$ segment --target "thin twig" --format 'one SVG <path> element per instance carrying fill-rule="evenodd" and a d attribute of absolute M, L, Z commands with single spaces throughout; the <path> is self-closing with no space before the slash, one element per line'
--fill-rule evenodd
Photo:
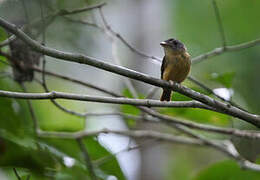
<path fill-rule="evenodd" d="M 196 64 L 202 62 L 202 61 L 215 56 L 220 55 L 226 52 L 241 51 L 239 50 L 245 49 L 256 46 L 260 45 L 260 38 L 258 39 L 257 39 L 243 43 L 230 46 L 225 46 L 225 48 L 221 47 L 213 49 L 213 50 L 206 53 L 204 53 L 194 58 L 192 58 L 192 64 Z"/>
<path fill-rule="evenodd" d="M 107 4 L 104 2 L 96 5 L 94 5 L 85 7 L 77 9 L 69 10 L 63 9 L 61 10 L 57 13 L 56 14 L 60 15 L 60 16 L 76 14 L 84 12 L 95 9 L 98 9 L 104 6 L 105 5 Z"/>
<path fill-rule="evenodd" d="M 148 114 L 156 118 L 158 118 L 157 120 L 149 117 L 143 117 L 144 119 L 145 120 L 149 122 L 161 122 L 166 124 L 170 126 L 175 126 L 175 124 L 183 125 L 184 126 L 194 129 L 202 130 L 204 131 L 218 133 L 224 135 L 231 135 L 239 137 L 256 139 L 260 138 L 260 133 L 257 131 L 252 131 L 242 130 L 230 128 L 224 128 L 208 125 L 203 124 L 195 123 L 191 121 L 183 120 L 179 120 L 166 115 L 163 115 L 149 108 L 142 107 L 138 107 L 143 111 L 144 111 Z"/>
<path fill-rule="evenodd" d="M 11 36 L 5 40 L 1 42 L 0 43 L 0 48 L 1 48 L 8 45 L 16 39 L 16 37 L 17 36 L 13 35 Z"/>
<path fill-rule="evenodd" d="M 49 91 L 46 81 L 45 74 L 46 62 L 46 58 L 44 54 L 42 54 L 42 80 L 41 84 L 43 87 L 45 91 L 45 92 L 49 92 Z M 41 1 L 42 0 L 40 0 L 40 4 L 41 16 L 43 29 L 42 38 L 42 45 L 44 45 L 45 47 L 46 42 L 46 38 L 45 31 L 46 29 L 43 10 L 43 5 Z M 83 115 L 80 113 L 75 112 L 71 110 L 69 110 L 64 107 L 58 103 L 53 99 L 49 100 L 58 108 L 65 112 L 82 117 Z"/>
<path fill-rule="evenodd" d="M 215 111 L 219 112 L 197 101 L 183 101 L 167 102 L 163 102 L 158 100 L 144 99 L 136 99 L 120 97 L 117 98 L 111 97 L 94 96 L 90 95 L 83 95 L 71 93 L 67 93 L 54 91 L 50 92 L 42 93 L 27 93 L 8 91 L 0 90 L 0 97 L 4 97 L 22 99 L 40 100 L 47 99 L 63 99 L 72 100 L 85 101 L 101 103 L 123 104 L 151 107 L 168 107 L 185 108 L 189 107 L 190 108 L 199 108 L 211 110 Z"/>
<path fill-rule="evenodd" d="M 89 82 L 84 82 L 79 80 L 72 77 L 67 76 L 52 72 L 45 70 L 45 74 L 53 77 L 61 79 L 84 86 L 85 87 L 94 89 L 106 94 L 111 95 L 109 96 L 119 97 L 123 97 L 123 96 L 116 93 L 112 91 L 108 90 L 107 89 L 96 86 L 96 85 Z M 42 69 L 41 69 L 37 67 L 31 67 L 31 69 L 39 73 L 41 73 L 43 72 Z M 2 55 L 9 59 L 13 58 L 12 57 L 6 53 L 5 53 L 0 50 L 0 55 Z M 1 59 L 0 58 L 0 62 L 4 64 L 9 66 L 13 66 L 13 65 Z M 38 81 L 37 82 L 41 84 L 43 83 L 39 81 Z"/>
<path fill-rule="evenodd" d="M 46 29 L 44 17 L 43 7 L 42 0 L 40 0 L 40 8 L 42 23 L 43 28 L 42 37 L 42 45 L 46 46 L 45 45 L 46 43 L 46 35 L 45 33 Z M 42 85 L 47 92 L 48 92 L 48 89 L 46 83 L 45 75 L 46 59 L 44 54 L 42 54 Z"/>
<path fill-rule="evenodd" d="M 100 31 L 104 31 L 104 29 L 96 24 L 94 23 L 89 22 L 81 20 L 76 20 L 66 16 L 62 16 L 64 19 L 72 23 L 75 23 L 85 25 L 99 29 Z"/>
<path fill-rule="evenodd" d="M 54 99 L 50 99 L 51 103 L 55 105 L 58 109 L 62 110 L 62 111 L 67 113 L 73 115 L 80 117 L 86 117 L 86 113 L 82 113 L 71 110 L 64 107 L 55 100 Z M 43 82 L 40 81 L 36 79 L 34 80 L 39 83 L 43 88 L 46 93 L 49 93 L 50 92 L 46 84 L 46 82 L 44 86 Z"/>
<path fill-rule="evenodd" d="M 111 29 L 107 22 L 103 13 L 102 8 L 99 8 L 99 13 L 102 19 L 102 21 L 105 27 L 105 32 L 110 40 L 111 40 L 112 46 L 112 54 L 114 63 L 118 65 L 122 66 L 120 61 L 118 57 L 117 51 L 117 47 L 116 43 L 114 39 L 114 35 L 115 35 L 113 31 Z M 125 79 L 127 80 L 123 81 L 128 89 L 129 89 L 134 98 L 138 98 L 138 94 L 133 85 L 132 81 L 128 80 L 130 79 Z"/>
<path fill-rule="evenodd" d="M 86 148 L 83 142 L 81 141 L 84 141 L 80 138 L 82 137 L 76 139 L 79 146 L 84 157 L 86 164 L 88 170 L 91 178 L 92 180 L 96 180 L 98 179 L 95 173 L 90 157 Z"/>
<path fill-rule="evenodd" d="M 17 171 L 16 168 L 13 168 L 13 170 L 17 179 L 20 180 L 22 180 Z"/>
<path fill-rule="evenodd" d="M 244 111 L 248 112 L 247 110 L 243 108 L 239 105 L 231 100 L 228 100 L 217 94 L 211 89 L 207 86 L 193 77 L 191 76 L 189 76 L 188 79 L 192 82 L 193 82 L 197 85 L 205 90 L 209 93 L 213 95 L 221 100 L 225 101 L 226 102 L 231 104 L 231 105 L 236 107 Z"/>
<path fill-rule="evenodd" d="M 192 133 L 188 130 L 189 131 L 183 130 L 183 131 L 187 133 L 188 132 L 191 136 L 196 137 L 196 139 L 183 137 L 177 137 L 170 134 L 168 134 L 152 131 L 147 131 L 141 130 L 135 131 L 115 130 L 103 129 L 101 130 L 88 132 L 84 131 L 75 133 L 67 133 L 45 132 L 41 132 L 39 135 L 43 137 L 53 137 L 74 139 L 81 138 L 88 136 L 94 136 L 98 135 L 102 133 L 111 133 L 138 138 L 153 138 L 159 140 L 190 145 L 192 145 L 209 146 L 226 154 L 240 163 L 240 165 L 244 168 L 253 170 L 258 171 L 260 171 L 260 165 L 250 162 L 241 157 L 240 155 L 235 148 L 233 144 L 229 141 L 223 141 L 209 140 L 199 135 Z"/>
<path fill-rule="evenodd" d="M 217 5 L 216 0 L 212 0 L 212 5 L 213 3 L 214 10 L 216 17 L 216 19 L 218 24 L 220 35 L 221 35 L 222 43 L 223 48 L 225 49 L 226 45 L 226 40 L 223 26 L 220 15 L 219 10 Z"/>
<path fill-rule="evenodd" d="M 64 9 L 62 9 L 56 12 L 51 14 L 44 17 L 44 19 L 51 19 L 48 24 L 49 25 L 56 17 L 61 16 L 71 15 L 84 12 L 87 11 L 96 9 L 101 7 L 107 4 L 105 3 L 101 3 L 99 4 L 82 8 L 70 10 Z M 5 46 L 9 44 L 11 42 L 17 38 L 15 37 L 17 36 L 13 35 L 11 36 L 2 42 L 0 42 L 0 48 Z M 42 17 L 41 19 L 37 19 L 32 22 L 29 25 L 29 21 L 26 23 L 28 23 L 27 25 L 22 27 L 21 30 L 24 30 L 31 27 L 32 26 L 34 26 L 40 22 L 42 22 Z M 25 14 L 25 16 L 29 16 L 27 15 Z M 39 32 L 37 36 L 40 34 Z M 23 1 L 25 0 L 21 0 Z M 47 23 L 46 24 L 47 26 Z"/>
<path fill-rule="evenodd" d="M 140 144 L 133 146 L 127 146 L 127 148 L 121 150 L 115 153 L 110 154 L 94 161 L 93 164 L 93 165 L 98 167 L 99 166 L 103 165 L 105 163 L 109 160 L 118 155 L 125 152 L 128 152 L 142 148 L 148 145 L 149 144 L 153 143 L 159 140 L 156 139 L 152 139 L 150 140 L 146 140 L 150 142 L 146 142 L 146 141 L 141 144 Z"/>
<path fill-rule="evenodd" d="M 36 137 L 37 137 L 37 132 L 39 128 L 38 121 L 36 117 L 35 112 L 32 105 L 30 100 L 26 100 L 31 116 L 32 119 L 34 132 Z M 20 86 L 22 90 L 26 93 L 27 93 L 27 90 L 24 84 L 23 83 L 19 83 Z"/>
<path fill-rule="evenodd" d="M 133 137 L 136 138 L 151 138 L 159 140 L 172 142 L 176 143 L 187 144 L 197 145 L 201 145 L 201 141 L 199 140 L 183 137 L 174 136 L 170 134 L 157 132 L 156 131 L 146 130 L 119 130 L 101 129 L 103 130 L 91 131 L 83 131 L 74 133 L 60 132 L 49 132 L 41 131 L 38 136 L 45 137 L 51 137 L 49 138 L 55 137 L 67 139 L 76 139 L 85 137 L 90 136 L 96 136 L 103 133 L 105 134 L 110 133 Z"/>
<path fill-rule="evenodd" d="M 157 57 L 153 56 L 151 56 L 135 48 L 129 43 L 118 33 L 113 30 L 106 20 L 104 14 L 103 16 L 102 8 L 99 8 L 100 15 L 103 22 L 107 31 L 108 31 L 114 36 L 117 38 L 124 44 L 133 52 L 143 57 L 148 58 L 149 58 L 156 61 L 157 63 L 160 62 L 161 64 L 161 59 Z"/>
<path fill-rule="evenodd" d="M 67 113 L 81 117 L 85 117 L 85 114 L 79 113 L 68 109 L 64 107 L 57 102 L 53 99 L 49 100 L 58 108 L 63 111 Z M 46 91 L 44 92 L 49 92 L 48 86 L 47 85 L 45 76 L 46 60 L 44 53 L 43 55 L 42 72 L 42 82 L 40 82 L 40 83 L 44 89 Z M 43 34 L 42 44 L 45 45 L 46 40 L 45 31 L 45 24 L 43 12 L 43 7 L 41 2 L 40 1 L 41 15 L 43 27 L 43 29 L 44 29 L 42 34 Z M 77 12 L 79 11 L 75 11 L 73 12 Z"/>
<path fill-rule="evenodd" d="M 45 74 L 50 76 L 58 78 L 69 81 L 75 83 L 76 83 L 85 87 L 92 88 L 109 95 L 116 97 L 121 97 L 123 96 L 119 95 L 112 91 L 110 91 L 106 89 L 96 86 L 96 85 L 89 82 L 84 82 L 76 79 L 72 77 L 67 76 L 52 72 L 48 71 L 45 70 Z M 42 73 L 42 70 L 37 67 L 33 67 L 31 68 L 37 72 Z"/>

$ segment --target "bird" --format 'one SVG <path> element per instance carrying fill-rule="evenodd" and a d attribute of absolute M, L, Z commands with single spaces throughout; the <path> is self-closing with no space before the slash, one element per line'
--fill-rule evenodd
<path fill-rule="evenodd" d="M 161 79 L 164 80 L 168 81 L 171 83 L 180 83 L 184 81 L 187 77 L 190 71 L 191 66 L 191 62 L 189 52 L 188 54 L 187 49 L 184 44 L 180 41 L 176 39 L 172 38 L 169 39 L 164 41 L 160 43 L 164 50 L 165 55 L 162 62 L 161 69 Z M 162 101 L 170 101 L 171 99 L 171 89 L 163 88 L 163 92 L 160 99 Z"/>

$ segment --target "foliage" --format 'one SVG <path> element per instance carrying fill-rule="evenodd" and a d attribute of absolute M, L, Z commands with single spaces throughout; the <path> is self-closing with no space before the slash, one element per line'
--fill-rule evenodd
<path fill-rule="evenodd" d="M 219 162 L 205 169 L 198 173 L 198 175 L 193 179 L 196 180 L 209 180 L 207 179 L 214 180 L 246 180 L 244 179 L 256 180 L 260 179 L 260 173 L 258 172 L 248 170 L 244 170 L 240 168 L 236 162 L 228 160 L 220 162 Z"/>

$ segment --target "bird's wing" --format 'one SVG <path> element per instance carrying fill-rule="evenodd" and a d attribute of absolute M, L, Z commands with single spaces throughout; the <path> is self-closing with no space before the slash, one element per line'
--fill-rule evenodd
<path fill-rule="evenodd" d="M 166 67 L 166 57 L 164 56 L 161 67 L 161 79 L 163 79 L 163 74 Z"/>

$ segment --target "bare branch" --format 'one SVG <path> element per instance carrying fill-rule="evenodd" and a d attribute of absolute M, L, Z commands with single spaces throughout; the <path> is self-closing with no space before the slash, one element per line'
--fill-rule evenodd
<path fill-rule="evenodd" d="M 169 116 L 165 115 L 163 115 L 149 108 L 142 107 L 138 107 L 143 111 L 156 118 L 158 118 L 157 121 L 155 120 L 157 119 L 152 119 L 149 117 L 143 117 L 145 121 L 146 120 L 150 122 L 161 122 L 162 122 L 170 126 L 174 126 L 175 128 L 175 124 L 177 124 L 185 126 L 190 128 L 195 129 L 211 132 L 217 133 L 225 135 L 230 135 L 239 137 L 256 139 L 260 139 L 260 133 L 257 131 L 252 131 L 242 130 L 230 128 L 224 128 L 213 126 L 203 124 L 195 123 L 191 121 L 183 120 L 178 120 Z"/>
<path fill-rule="evenodd" d="M 93 84 L 88 82 L 84 82 L 73 78 L 71 77 L 66 76 L 56 73 L 48 71 L 45 71 L 45 74 L 48 75 L 58 78 L 69 81 L 75 83 L 76 83 L 85 87 L 92 88 L 109 95 L 116 97 L 122 97 L 121 95 L 114 93 L 116 92 L 110 91 L 108 90 L 97 86 Z M 33 67 L 31 68 L 37 72 L 42 73 L 42 70 L 37 67 Z"/>
<path fill-rule="evenodd" d="M 99 12 L 105 27 L 105 33 L 111 41 L 112 45 L 112 55 L 114 63 L 121 66 L 121 61 L 119 59 L 117 52 L 117 47 L 116 43 L 114 39 L 114 34 L 112 30 L 110 28 L 107 22 L 103 13 L 102 8 L 99 8 Z M 127 80 L 123 81 L 126 86 L 130 91 L 134 98 L 138 98 L 138 94 L 134 86 L 133 85 L 132 81 L 129 79 L 125 79 Z"/>
<path fill-rule="evenodd" d="M 76 14 L 84 12 L 91 10 L 97 9 L 107 4 L 105 3 L 101 3 L 99 4 L 82 8 L 72 10 L 62 9 L 52 14 L 48 15 L 43 18 L 44 20 L 47 19 L 52 19 L 48 24 L 48 25 L 58 16 L 63 16 Z M 15 37 L 17 36 L 13 35 L 4 41 L 0 43 L 0 48 L 5 46 L 9 44 L 11 42 L 17 38 Z M 32 23 L 29 23 L 29 21 L 26 22 L 28 23 L 27 25 L 22 27 L 22 31 L 23 30 L 30 27 L 31 26 L 35 26 L 33 25 L 37 24 L 42 21 L 42 16 L 41 19 L 34 20 Z M 27 20 L 29 19 L 27 11 L 25 11 L 25 15 Z M 23 6 L 25 10 L 25 4 L 24 0 L 22 0 Z M 38 34 L 40 34 L 39 32 Z"/>
<path fill-rule="evenodd" d="M 222 41 L 222 45 L 224 49 L 226 46 L 226 40 L 223 26 L 220 15 L 219 10 L 217 5 L 216 0 L 212 0 L 212 5 L 213 3 L 214 10 L 216 17 L 216 18 L 218 25 Z"/>
<path fill-rule="evenodd" d="M 42 137 L 54 137 L 63 138 L 67 139 L 67 138 L 71 139 L 80 138 L 88 136 L 96 136 L 103 133 L 107 134 L 108 133 L 118 134 L 120 135 L 129 136 L 135 138 L 153 138 L 159 140 L 172 142 L 177 143 L 185 144 L 198 145 L 202 145 L 201 141 L 194 139 L 182 137 L 179 137 L 164 133 L 156 132 L 157 131 L 137 130 L 117 130 L 101 129 L 103 130 L 91 131 L 89 132 L 85 131 L 73 133 L 69 133 L 63 132 L 65 133 L 57 132 L 46 132 L 42 131 L 38 134 Z"/>
<path fill-rule="evenodd" d="M 36 118 L 35 112 L 32 105 L 30 100 L 28 100 L 30 99 L 26 100 L 29 110 L 32 120 L 33 124 L 33 129 L 35 133 L 36 137 L 37 135 L 37 131 L 39 128 L 37 117 Z M 21 83 L 19 84 L 24 92 L 27 93 L 27 90 L 23 83 Z"/>
<path fill-rule="evenodd" d="M 16 169 L 17 168 L 13 168 L 13 170 L 17 179 L 20 180 L 21 180 L 21 178 L 18 173 Z"/>
<path fill-rule="evenodd" d="M 66 16 L 64 16 L 62 17 L 66 19 L 64 20 L 66 20 L 73 23 L 78 23 L 78 24 L 90 26 L 98 29 L 101 31 L 104 31 L 104 29 L 96 24 L 94 23 L 89 22 L 81 20 L 76 20 Z"/>
<path fill-rule="evenodd" d="M 98 9 L 104 6 L 105 5 L 107 4 L 104 2 L 96 5 L 94 5 L 85 7 L 77 9 L 71 10 L 67 10 L 63 9 L 56 13 L 56 15 L 60 15 L 61 16 L 65 15 L 69 15 L 81 13 L 87 11 L 95 9 Z"/>
<path fill-rule="evenodd" d="M 45 74 L 46 60 L 46 59 L 44 54 L 43 53 L 42 70 L 42 82 L 38 81 L 36 82 L 39 82 L 42 86 L 46 93 L 47 92 L 48 94 L 49 90 L 46 82 Z M 84 114 L 80 113 L 67 109 L 61 105 L 53 99 L 50 99 L 51 102 L 58 108 L 63 111 L 67 113 L 81 117 L 85 117 Z M 43 34 L 42 39 L 43 37 L 42 41 L 42 45 L 45 45 L 46 38 L 45 35 L 45 23 L 43 11 L 42 3 L 40 0 L 41 17 L 44 31 L 43 29 L 43 31 L 42 36 Z"/>
<path fill-rule="evenodd" d="M 79 146 L 81 150 L 81 151 L 83 154 L 86 164 L 87 168 L 89 171 L 90 176 L 92 180 L 96 180 L 98 179 L 95 173 L 90 157 L 86 148 L 83 142 L 81 141 L 84 141 L 80 138 L 78 138 L 76 139 Z"/>
<path fill-rule="evenodd" d="M 225 46 L 225 48 L 222 47 L 216 48 L 213 50 L 198 56 L 194 58 L 192 58 L 192 63 L 194 64 L 202 62 L 202 61 L 215 56 L 222 54 L 226 52 L 240 51 L 240 50 L 256 46 L 260 45 L 260 39 L 255 39 L 257 40 L 254 40 L 239 44 L 230 46 Z"/>
<path fill-rule="evenodd" d="M 161 64 L 161 59 L 157 57 L 153 56 L 151 56 L 137 49 L 130 45 L 130 43 L 129 43 L 118 33 L 113 30 L 106 20 L 104 15 L 102 11 L 102 8 L 99 8 L 100 15 L 105 26 L 105 29 L 110 32 L 113 36 L 117 38 L 124 44 L 133 52 L 143 57 L 152 59 L 156 61 L 157 63 L 160 62 Z"/>
<path fill-rule="evenodd" d="M 242 107 L 231 100 L 228 100 L 217 94 L 211 89 L 201 82 L 195 79 L 194 77 L 190 76 L 187 78 L 192 82 L 193 82 L 197 85 L 205 90 L 209 93 L 213 95 L 219 99 L 226 102 L 231 104 L 231 105 L 236 107 L 244 111 L 249 112 L 243 108 Z"/>
<path fill-rule="evenodd" d="M 193 145 L 208 146 L 212 147 L 226 154 L 238 162 L 244 168 L 253 170 L 258 171 L 260 171 L 260 165 L 255 164 L 246 160 L 240 156 L 240 155 L 235 148 L 233 144 L 229 141 L 218 141 L 208 140 L 204 138 L 200 137 L 199 136 L 200 139 L 187 138 L 183 137 L 174 136 L 170 134 L 168 134 L 152 131 L 143 130 L 133 131 L 114 130 L 102 129 L 103 130 L 93 131 L 89 132 L 85 131 L 73 133 L 69 133 L 45 132 L 43 131 L 39 132 L 39 136 L 43 137 L 47 137 L 52 138 L 50 137 L 59 138 L 67 138 L 71 139 L 80 138 L 88 136 L 94 136 L 98 135 L 102 133 L 109 133 L 118 134 L 135 138 L 153 138 L 159 140 L 164 141 L 189 145 Z M 197 137 L 197 135 L 192 134 L 195 136 Z M 202 139 L 204 140 L 199 140 Z"/>
<path fill-rule="evenodd" d="M 0 43 L 0 48 L 1 48 L 8 45 L 9 44 L 16 39 L 15 35 L 13 35 L 11 36 L 5 40 Z"/>
<path fill-rule="evenodd" d="M 40 99 L 61 98 L 65 98 L 77 100 L 91 101 L 96 102 L 119 103 L 126 103 L 133 105 L 141 105 L 139 104 L 150 106 L 153 105 L 158 105 L 165 106 L 169 104 L 168 106 L 182 107 L 189 106 L 187 105 L 192 106 L 193 102 L 194 101 L 188 102 L 171 102 L 169 103 L 152 100 L 140 100 L 124 98 L 110 98 L 96 97 L 84 95 L 72 94 L 56 92 L 44 93 L 23 93 L 4 91 L 0 90 L 0 96 L 5 97 L 17 98 L 28 99 Z M 230 135 L 235 135 L 241 137 L 256 138 L 260 138 L 260 133 L 247 131 L 243 131 L 235 129 L 221 128 L 190 122 L 192 121 L 178 120 L 177 120 L 165 115 L 162 115 L 151 109 L 142 107 L 138 107 L 143 111 L 153 116 L 162 120 L 162 122 L 166 122 L 168 124 L 180 124 L 188 127 L 207 131 L 225 134 Z M 146 117 L 144 117 L 145 120 L 149 120 L 153 122 L 154 122 L 154 119 L 150 119 Z M 138 101 L 140 104 L 137 103 Z"/>
<path fill-rule="evenodd" d="M 151 144 L 151 142 L 156 142 L 159 140 L 154 139 L 150 140 L 146 140 L 150 142 L 146 143 L 148 142 L 144 142 L 144 143 L 133 146 L 126 146 L 128 147 L 117 152 L 109 154 L 109 155 L 102 157 L 98 159 L 93 162 L 93 165 L 97 167 L 100 166 L 109 160 L 118 155 L 124 152 L 129 152 L 133 150 L 139 149 L 143 147 L 147 146 L 148 143 Z"/>
<path fill-rule="evenodd" d="M 76 100 L 83 101 L 98 102 L 105 103 L 122 104 L 126 104 L 139 106 L 156 107 L 175 107 L 182 108 L 186 107 L 195 108 L 211 109 L 211 108 L 199 102 L 195 101 L 186 101 L 166 102 L 162 102 L 158 100 L 143 99 L 136 99 L 120 97 L 119 98 L 109 97 L 96 96 L 84 95 L 69 93 L 58 92 L 54 91 L 46 93 L 26 93 L 16 92 L 6 91 L 0 90 L 0 97 L 5 97 L 21 99 L 30 99 L 34 100 L 51 99 L 61 99 Z"/>

